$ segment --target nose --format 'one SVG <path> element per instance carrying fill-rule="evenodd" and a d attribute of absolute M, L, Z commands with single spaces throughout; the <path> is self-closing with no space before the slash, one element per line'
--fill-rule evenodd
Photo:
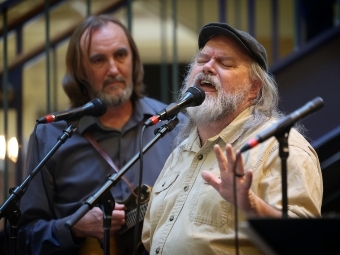
<path fill-rule="evenodd" d="M 108 75 L 116 76 L 115 75 L 119 74 L 119 71 L 115 61 L 113 60 L 115 59 L 111 59 L 109 60 Z"/>
<path fill-rule="evenodd" d="M 203 73 L 206 74 L 210 74 L 215 75 L 216 73 L 216 71 L 214 67 L 214 59 L 211 59 L 203 65 Z"/>

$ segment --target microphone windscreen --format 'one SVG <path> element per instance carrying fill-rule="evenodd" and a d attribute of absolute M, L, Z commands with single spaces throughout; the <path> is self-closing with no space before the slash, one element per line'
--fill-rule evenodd
<path fill-rule="evenodd" d="M 93 110 L 92 115 L 94 117 L 99 117 L 106 113 L 107 109 L 107 106 L 105 102 L 97 98 L 93 99 L 92 98 L 91 102 L 93 106 Z"/>
<path fill-rule="evenodd" d="M 205 92 L 202 88 L 195 86 L 191 87 L 189 87 L 187 91 L 188 92 L 189 92 L 193 95 L 194 99 L 194 103 L 196 103 L 192 106 L 198 106 L 202 104 L 205 99 Z"/>

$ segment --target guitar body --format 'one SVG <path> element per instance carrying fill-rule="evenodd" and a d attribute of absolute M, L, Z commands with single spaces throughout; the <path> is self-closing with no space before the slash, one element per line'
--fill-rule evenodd
<path fill-rule="evenodd" d="M 129 198 L 122 202 L 117 202 L 125 205 L 126 209 L 126 223 L 122 227 L 118 234 L 112 235 L 110 239 L 110 255 L 132 255 L 134 246 L 134 235 L 135 231 L 137 210 L 136 211 L 137 203 L 137 198 L 132 193 Z M 141 236 L 144 216 L 147 208 L 148 202 L 150 198 L 152 188 L 144 184 L 141 187 L 141 202 L 139 218 L 138 229 L 138 239 L 137 254 L 141 255 L 144 251 L 144 247 L 141 241 Z M 80 255 L 99 255 L 104 254 L 103 246 L 102 242 L 95 238 L 88 237 L 85 242 L 81 247 L 78 253 Z M 134 193 L 138 195 L 138 188 L 135 188 Z"/>

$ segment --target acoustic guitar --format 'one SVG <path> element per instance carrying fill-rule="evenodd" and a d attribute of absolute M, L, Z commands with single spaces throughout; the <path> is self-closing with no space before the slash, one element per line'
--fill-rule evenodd
<path fill-rule="evenodd" d="M 119 203 L 125 205 L 126 209 L 126 216 L 125 223 L 117 234 L 111 236 L 110 241 L 110 255 L 132 255 L 134 246 L 134 236 L 137 214 L 137 198 L 132 194 L 124 201 Z M 147 185 L 143 184 L 141 187 L 141 202 L 139 218 L 138 222 L 139 226 L 139 235 L 137 250 L 137 254 L 142 254 L 144 250 L 144 247 L 141 241 L 141 235 L 144 217 L 146 212 L 152 189 L 152 188 Z M 97 238 L 88 237 L 85 242 L 81 247 L 78 253 L 80 255 L 96 255 L 105 254 L 103 249 L 104 245 L 101 240 L 95 239 Z M 134 193 L 138 195 L 138 187 L 134 189 Z"/>

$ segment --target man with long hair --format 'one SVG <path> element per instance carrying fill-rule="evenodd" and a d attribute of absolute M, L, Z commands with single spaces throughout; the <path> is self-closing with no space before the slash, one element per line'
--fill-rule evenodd
<path fill-rule="evenodd" d="M 20 208 L 22 213 L 19 232 L 19 243 L 27 254 L 75 254 L 81 249 L 81 254 L 94 254 L 87 245 L 89 240 L 96 240 L 92 244 L 100 248 L 100 242 L 104 237 L 102 210 L 96 207 L 87 212 L 70 230 L 66 229 L 65 223 L 73 213 L 107 181 L 107 176 L 116 173 L 112 166 L 116 164 L 117 172 L 139 153 L 141 131 L 145 121 L 165 108 L 165 104 L 145 96 L 145 86 L 143 82 L 143 68 L 136 45 L 129 32 L 118 20 L 106 15 L 89 17 L 76 28 L 70 39 L 66 59 L 67 70 L 63 80 L 63 88 L 70 100 L 71 108 L 82 106 L 93 98 L 100 98 L 107 106 L 107 112 L 99 118 L 85 116 L 77 122 L 78 129 L 67 142 L 61 146 L 31 182 L 21 201 Z M 139 163 L 137 162 L 126 173 L 117 185 L 110 190 L 116 202 L 112 214 L 110 234 L 114 235 L 120 230 L 127 216 L 125 201 L 136 194 L 135 189 L 139 183 Z M 46 125 L 40 125 L 30 139 L 26 168 L 28 175 L 52 147 L 67 126 L 65 122 L 57 122 Z M 172 131 L 150 148 L 144 156 L 143 184 L 152 187 L 173 147 L 174 131 Z M 145 129 L 143 147 L 155 137 L 154 130 L 163 124 L 159 123 L 155 128 Z M 120 237 L 127 244 L 126 248 L 132 249 L 134 242 L 133 238 Z"/>
<path fill-rule="evenodd" d="M 273 137 L 237 157 L 235 152 L 260 132 L 273 125 L 282 114 L 277 110 L 278 94 L 276 83 L 268 71 L 266 50 L 258 41 L 246 32 L 237 30 L 225 23 L 209 23 L 201 29 L 198 42 L 199 50 L 188 69 L 188 73 L 183 85 L 182 94 L 189 86 L 198 86 L 205 90 L 206 98 L 202 105 L 187 109 L 188 121 L 177 138 L 178 146 L 170 156 L 154 186 L 144 222 L 142 240 L 147 250 L 152 254 L 235 254 L 235 219 L 242 221 L 252 217 L 282 217 L 281 161 L 278 154 L 278 141 Z M 323 186 L 320 166 L 316 153 L 297 129 L 291 129 L 289 136 L 288 179 L 288 217 L 320 217 Z M 252 244 L 241 231 L 239 238 L 240 254 L 262 254 L 262 251 Z M 235 215 L 235 206 L 239 211 Z"/>

